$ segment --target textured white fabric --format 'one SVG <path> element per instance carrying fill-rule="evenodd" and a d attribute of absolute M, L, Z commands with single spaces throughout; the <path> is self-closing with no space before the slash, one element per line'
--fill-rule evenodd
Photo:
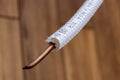
<path fill-rule="evenodd" d="M 77 35 L 80 31 L 87 23 L 91 18 L 102 3 L 104 1 L 102 0 L 86 0 L 82 6 L 80 8 L 69 21 L 58 30 L 53 34 L 49 37 L 48 38 L 46 41 L 48 43 L 53 42 L 51 43 L 55 43 L 56 49 L 57 50 L 61 49 L 63 47 L 73 38 Z"/>

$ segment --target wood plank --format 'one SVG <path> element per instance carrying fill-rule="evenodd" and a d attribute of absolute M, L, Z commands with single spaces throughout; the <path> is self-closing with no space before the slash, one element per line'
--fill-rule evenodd
<path fill-rule="evenodd" d="M 120 53 L 119 55 L 120 49 L 119 50 L 120 44 L 120 36 L 119 38 L 120 32 L 120 22 L 119 24 L 120 18 L 120 11 L 118 5 L 117 0 L 113 0 L 109 1 L 110 0 L 105 0 L 103 5 L 97 14 L 95 18 L 95 21 L 93 25 L 95 26 L 96 41 L 97 47 L 97 53 L 100 55 L 98 55 L 100 67 L 101 67 L 100 70 L 102 74 L 103 78 L 103 80 L 120 80 L 120 66 L 119 68 L 120 61 L 120 57 L 119 59 Z"/>
<path fill-rule="evenodd" d="M 96 47 L 97 45 L 95 43 L 95 37 L 96 39 L 94 30 L 85 30 L 84 32 L 86 33 L 84 33 L 86 37 L 86 42 L 87 40 L 86 45 L 87 43 L 87 49 L 85 49 L 89 51 L 87 51 L 88 53 L 87 52 L 88 65 L 90 65 L 90 68 L 93 79 L 91 80 L 102 80 L 102 76 L 101 76 L 99 64 L 98 57 L 98 53 L 96 51 Z"/>
<path fill-rule="evenodd" d="M 119 53 L 120 52 L 119 47 L 120 47 L 119 26 L 120 25 L 119 20 L 120 15 L 119 11 L 119 5 L 116 5 L 118 1 L 113 0 L 109 1 L 110 0 L 105 0 L 103 5 L 101 8 L 90 22 L 86 27 L 90 29 L 88 30 L 83 31 L 63 49 L 58 53 L 63 53 L 61 54 L 52 54 L 47 57 L 40 65 L 33 69 L 29 71 L 25 71 L 25 79 L 28 80 L 40 79 L 45 80 L 57 80 L 88 80 L 119 80 L 120 78 L 120 70 L 119 66 L 120 62 Z M 35 0 L 34 1 L 22 0 L 21 3 L 21 12 L 22 20 L 21 18 L 22 28 L 21 26 L 23 41 L 24 56 L 25 62 L 23 64 L 28 63 L 38 56 L 39 56 L 40 52 L 42 52 L 45 48 L 44 40 L 47 38 L 45 37 L 49 35 L 53 32 L 60 26 L 64 24 L 76 11 L 83 2 L 83 0 L 68 1 L 60 0 L 59 1 L 53 0 L 43 0 L 39 1 Z M 91 28 L 95 30 L 95 34 L 94 32 Z M 110 12 L 111 14 L 112 12 L 112 18 L 111 16 Z M 54 66 L 54 71 L 53 69 Z M 48 74 L 50 75 L 45 75 Z"/>
<path fill-rule="evenodd" d="M 3 72 L 2 59 L 2 54 L 0 54 L 0 64 L 1 62 L 0 67 L 1 67 L 0 70 L 0 80 L 3 80 Z M 0 49 L 0 53 L 3 53 L 1 51 L 1 47 Z M 1 43 L 1 39 L 0 41 Z"/>
<path fill-rule="evenodd" d="M 22 26 L 21 29 L 23 45 L 24 53 L 24 64 L 26 64 L 30 62 L 41 54 L 41 53 L 44 49 L 45 51 L 46 45 L 44 41 L 47 37 L 48 36 L 56 30 L 58 26 L 58 19 L 57 14 L 56 0 L 36 0 L 32 1 L 28 0 L 22 0 L 21 3 L 21 22 Z M 52 53 L 43 61 L 33 69 L 26 71 L 25 72 L 25 80 L 59 80 L 64 80 L 64 72 L 62 60 L 62 54 L 55 54 L 56 52 Z"/>
<path fill-rule="evenodd" d="M 77 37 L 73 39 L 64 49 L 64 55 L 66 68 L 66 72 L 67 80 L 102 80 L 101 77 L 99 70 L 96 49 L 95 50 L 95 45 L 94 38 L 95 38 L 93 30 L 82 30 L 84 31 L 80 32 L 80 34 L 76 36 Z"/>
<path fill-rule="evenodd" d="M 0 77 L 1 80 L 23 80 L 22 68 L 21 53 L 20 38 L 19 29 L 19 25 L 18 21 L 14 20 L 0 19 L 0 59 L 1 63 L 0 67 L 1 65 L 0 72 L 1 76 Z"/>
<path fill-rule="evenodd" d="M 18 17 L 18 5 L 16 4 L 18 4 L 17 1 L 18 0 L 0 0 L 0 17 L 10 18 L 14 18 Z"/>

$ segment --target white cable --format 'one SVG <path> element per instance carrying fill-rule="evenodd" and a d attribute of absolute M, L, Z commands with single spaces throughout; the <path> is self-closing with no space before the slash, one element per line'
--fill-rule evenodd
<path fill-rule="evenodd" d="M 64 27 L 62 27 L 49 37 L 48 38 L 46 41 L 48 43 L 53 42 L 51 43 L 55 43 L 56 49 L 58 50 L 65 46 L 69 41 L 77 35 L 80 31 L 87 23 L 95 13 L 98 8 L 99 8 L 103 1 L 104 0 L 86 0 L 82 6 L 74 15 L 65 25 L 62 26 Z"/>

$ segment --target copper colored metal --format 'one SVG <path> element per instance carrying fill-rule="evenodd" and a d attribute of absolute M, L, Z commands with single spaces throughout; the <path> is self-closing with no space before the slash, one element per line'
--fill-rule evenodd
<path fill-rule="evenodd" d="M 26 66 L 23 67 L 23 69 L 30 69 L 34 67 L 44 59 L 55 47 L 56 46 L 52 43 L 50 43 L 50 44 L 46 50 L 35 60 L 30 64 Z"/>

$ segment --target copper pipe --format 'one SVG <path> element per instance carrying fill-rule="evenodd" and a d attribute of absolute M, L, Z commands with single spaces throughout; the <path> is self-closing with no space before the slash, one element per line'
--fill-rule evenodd
<path fill-rule="evenodd" d="M 51 43 L 50 44 L 46 50 L 35 60 L 30 64 L 26 66 L 23 67 L 24 71 L 26 69 L 30 69 L 34 67 L 44 59 L 55 47 L 55 44 Z"/>

